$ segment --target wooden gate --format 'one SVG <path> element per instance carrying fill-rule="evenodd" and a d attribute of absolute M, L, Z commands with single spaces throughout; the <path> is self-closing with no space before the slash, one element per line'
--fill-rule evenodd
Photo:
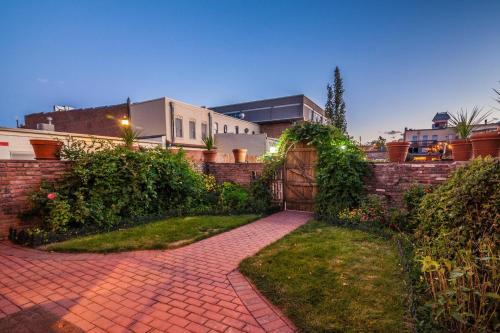
<path fill-rule="evenodd" d="M 297 143 L 288 150 L 284 166 L 284 210 L 314 211 L 314 201 L 317 191 L 316 174 L 317 152 L 315 148 L 301 143 Z"/>

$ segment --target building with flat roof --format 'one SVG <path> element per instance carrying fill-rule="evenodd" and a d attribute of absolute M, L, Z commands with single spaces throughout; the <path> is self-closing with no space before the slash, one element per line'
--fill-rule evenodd
<path fill-rule="evenodd" d="M 433 117 L 431 128 L 413 129 L 405 128 L 404 135 L 404 141 L 410 142 L 409 152 L 415 154 L 426 154 L 429 148 L 431 148 L 440 143 L 449 143 L 453 140 L 458 138 L 454 127 L 449 126 L 450 115 L 446 112 L 439 112 Z M 475 125 L 472 132 L 495 131 L 500 124 L 500 122 L 495 123 L 493 122 L 489 123 L 485 122 L 486 123 Z"/>
<path fill-rule="evenodd" d="M 267 133 L 268 137 L 278 138 L 286 128 L 290 127 L 294 122 L 310 121 L 326 123 L 324 110 L 309 98 L 302 94 L 297 95 L 239 103 L 235 104 L 212 107 L 210 109 L 222 114 L 227 115 L 239 119 L 243 119 L 260 125 L 260 129 L 262 133 Z"/>

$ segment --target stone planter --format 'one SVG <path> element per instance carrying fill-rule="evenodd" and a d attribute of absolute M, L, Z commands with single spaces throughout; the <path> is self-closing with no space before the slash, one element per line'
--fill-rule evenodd
<path fill-rule="evenodd" d="M 203 152 L 203 156 L 204 162 L 209 163 L 215 163 L 216 161 L 217 154 L 217 150 L 213 149 L 209 150 L 204 150 Z"/>
<path fill-rule="evenodd" d="M 388 148 L 389 158 L 390 162 L 394 162 L 401 163 L 405 162 L 408 153 L 408 149 L 410 145 L 410 143 L 405 141 L 393 141 L 395 142 L 390 142 L 386 144 L 387 148 Z"/>
<path fill-rule="evenodd" d="M 470 140 L 472 143 L 472 149 L 474 158 L 481 156 L 483 157 L 488 156 L 496 157 L 500 157 L 500 132 L 496 131 L 487 132 L 477 133 L 473 135 Z"/>
<path fill-rule="evenodd" d="M 59 154 L 63 143 L 59 141 L 51 140 L 35 139 L 31 139 L 30 142 L 33 148 L 35 155 L 35 160 L 59 160 L 60 158 Z"/>
<path fill-rule="evenodd" d="M 234 156 L 235 162 L 236 163 L 242 163 L 246 162 L 247 150 L 248 149 L 233 149 L 232 151 Z"/>
<path fill-rule="evenodd" d="M 451 142 L 452 152 L 452 156 L 454 161 L 467 161 L 471 159 L 472 157 L 472 146 L 471 142 L 467 139 L 459 139 Z"/>

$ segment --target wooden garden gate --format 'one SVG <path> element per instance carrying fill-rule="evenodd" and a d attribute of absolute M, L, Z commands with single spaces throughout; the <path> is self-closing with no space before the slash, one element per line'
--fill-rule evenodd
<path fill-rule="evenodd" d="M 315 148 L 302 143 L 298 143 L 289 148 L 284 165 L 284 181 L 283 179 L 284 187 L 284 210 L 314 211 L 314 200 L 317 193 L 316 173 L 317 153 Z"/>

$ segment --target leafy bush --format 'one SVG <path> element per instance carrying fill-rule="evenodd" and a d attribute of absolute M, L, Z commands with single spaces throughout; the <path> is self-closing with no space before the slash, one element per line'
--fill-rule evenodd
<path fill-rule="evenodd" d="M 228 212 L 243 211 L 245 210 L 247 203 L 249 199 L 249 193 L 247 189 L 237 184 L 226 182 L 222 184 L 222 186 L 220 199 L 223 210 Z"/>
<path fill-rule="evenodd" d="M 338 214 L 338 218 L 339 222 L 347 224 L 364 224 L 368 226 L 375 226 L 377 227 L 384 226 L 387 219 L 387 213 L 386 206 L 380 196 L 371 194 L 365 197 L 357 208 L 345 209 Z"/>
<path fill-rule="evenodd" d="M 500 220 L 500 164 L 498 160 L 490 158 L 478 158 L 469 164 L 456 170 L 447 181 L 425 196 L 416 210 L 419 223 L 415 233 L 416 249 L 416 256 L 420 260 L 424 282 L 431 299 L 429 303 L 435 322 L 445 330 L 459 332 L 491 332 L 499 330 L 498 312 L 500 284 L 499 265 L 499 253 L 500 249 L 498 224 Z"/>
<path fill-rule="evenodd" d="M 204 177 L 193 170 L 183 153 L 173 154 L 166 150 L 158 149 L 139 151 L 132 151 L 124 147 L 106 148 L 92 153 L 85 152 L 73 153 L 73 167 L 65 179 L 57 184 L 49 187 L 44 186 L 33 196 L 34 213 L 42 218 L 42 228 L 49 230 L 63 230 L 68 227 L 77 227 L 87 224 L 100 226 L 104 228 L 112 226 L 125 218 L 133 218 L 151 215 L 166 214 L 173 211 L 182 212 L 188 211 L 197 205 L 203 205 L 207 202 Z M 53 199 L 48 197 L 53 194 Z"/>

